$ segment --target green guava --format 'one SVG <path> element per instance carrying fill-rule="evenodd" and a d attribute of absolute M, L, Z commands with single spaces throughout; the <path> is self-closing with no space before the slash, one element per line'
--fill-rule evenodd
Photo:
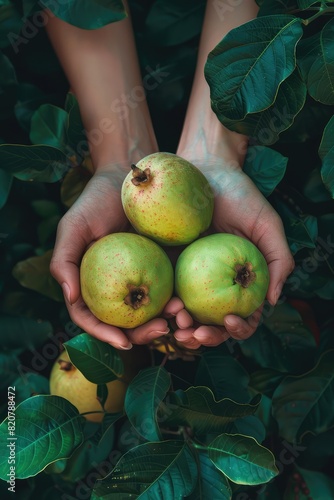
<path fill-rule="evenodd" d="M 210 226 L 213 213 L 214 195 L 207 179 L 199 169 L 186 160 L 174 154 L 165 152 L 158 152 L 147 156 L 140 160 L 137 165 L 132 165 L 132 169 L 125 178 L 122 187 L 122 201 L 125 214 L 138 233 L 149 237 L 163 245 L 177 245 L 188 244 L 194 240 Z"/>
<path fill-rule="evenodd" d="M 225 316 L 229 314 L 233 314 L 245 318 L 252 314 L 264 301 L 269 284 L 269 272 L 265 258 L 255 245 L 247 239 L 232 234 L 222 233 L 217 233 L 198 239 L 185 248 L 179 256 L 175 268 L 175 286 L 176 294 L 183 302 L 185 307 L 194 319 L 203 324 L 223 325 Z"/>
<path fill-rule="evenodd" d="M 83 257 L 80 268 L 81 293 L 84 301 L 93 314 L 103 322 L 123 328 L 132 328 L 138 326 L 159 315 L 173 293 L 174 275 L 172 264 L 164 250 L 156 243 L 148 238 L 134 233 L 115 233 L 106 236 L 95 242 L 86 252 Z"/>

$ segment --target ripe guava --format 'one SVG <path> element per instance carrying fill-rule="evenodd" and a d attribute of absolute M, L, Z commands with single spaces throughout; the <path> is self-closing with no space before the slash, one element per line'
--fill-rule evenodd
<path fill-rule="evenodd" d="M 232 234 L 218 233 L 199 238 L 184 249 L 177 260 L 175 271 L 175 288 L 176 292 L 193 318 L 203 324 L 223 325 L 225 316 L 229 314 L 233 314 L 245 318 L 252 314 L 264 301 L 269 284 L 269 272 L 265 258 L 256 246 L 247 239 Z"/>
<path fill-rule="evenodd" d="M 50 373 L 50 394 L 64 397 L 76 407 L 80 413 L 93 412 L 99 412 L 103 411 L 102 407 L 97 398 L 97 385 L 87 380 L 81 372 L 72 364 L 66 351 L 63 351 L 55 362 Z M 125 395 L 127 388 L 127 384 L 122 381 L 117 379 L 106 384 L 108 389 L 108 395 L 104 407 L 106 412 L 115 413 L 123 410 Z M 101 422 L 104 415 L 103 413 L 92 413 L 85 415 L 86 419 L 93 422 Z"/>
<path fill-rule="evenodd" d="M 134 328 L 159 315 L 173 293 L 174 273 L 172 265 L 165 251 L 156 243 L 150 239 L 134 233 L 115 233 L 106 236 L 95 242 L 86 252 L 83 257 L 80 268 L 81 293 L 84 301 L 93 314 L 103 322 L 122 328 Z"/>
<path fill-rule="evenodd" d="M 125 178 L 122 187 L 122 201 L 125 214 L 138 233 L 149 237 L 163 245 L 177 245 L 188 244 L 194 240 L 210 226 L 213 213 L 214 195 L 208 181 L 202 172 L 191 163 L 177 155 L 165 152 L 159 152 L 146 156 L 135 165 L 131 165 L 132 169 Z"/>

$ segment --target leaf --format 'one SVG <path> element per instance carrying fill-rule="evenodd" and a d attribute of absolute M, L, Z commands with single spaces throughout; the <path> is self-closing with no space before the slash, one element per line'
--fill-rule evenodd
<path fill-rule="evenodd" d="M 334 198 L 334 142 L 333 138 L 334 130 L 334 117 L 333 115 L 327 124 L 324 130 L 318 152 L 319 155 L 322 160 L 321 172 L 321 176 L 324 184 L 328 190 L 331 194 L 332 198 Z"/>
<path fill-rule="evenodd" d="M 253 485 L 266 483 L 275 477 L 278 473 L 275 463 L 275 459 L 271 452 L 262 446 L 253 438 L 237 434 L 222 434 L 209 443 L 208 450 L 209 457 L 217 468 L 223 472 L 229 479 L 238 484 L 242 484 Z"/>
<path fill-rule="evenodd" d="M 29 372 L 20 376 L 11 383 L 15 388 L 15 402 L 16 406 L 20 403 L 33 396 L 39 394 L 49 394 L 49 380 L 45 376 L 35 373 Z"/>
<path fill-rule="evenodd" d="M 0 51 L 0 104 L 1 120 L 4 120 L 10 116 L 13 112 L 13 108 L 16 102 L 17 98 L 17 86 L 18 84 L 16 74 L 14 67 L 9 58 Z"/>
<path fill-rule="evenodd" d="M 52 0 L 41 0 L 40 4 L 49 9 L 57 17 L 79 28 L 86 29 L 96 29 L 104 26 L 110 23 L 124 19 L 126 14 L 122 0 L 68 0 L 65 2 L 55 2 Z"/>
<path fill-rule="evenodd" d="M 36 110 L 31 119 L 30 138 L 31 143 L 39 146 L 39 144 L 51 146 L 60 150 L 66 153 L 66 130 L 68 118 L 68 113 L 63 109 L 51 104 L 43 104 Z"/>
<path fill-rule="evenodd" d="M 93 167 L 89 156 L 88 158 L 87 156 L 81 164 L 70 170 L 66 174 L 61 184 L 60 192 L 61 196 L 61 200 L 64 205 L 68 208 L 70 208 L 80 195 L 87 184 L 91 178 L 93 174 Z"/>
<path fill-rule="evenodd" d="M 334 482 L 332 478 L 328 475 L 324 473 L 316 471 L 310 470 L 297 466 L 297 470 L 302 476 L 303 480 L 306 484 L 309 491 L 307 498 L 312 498 L 312 500 L 316 500 L 329 499 L 334 497 Z"/>
<path fill-rule="evenodd" d="M 15 474 L 17 479 L 23 479 L 38 474 L 49 464 L 59 459 L 69 457 L 73 451 L 81 442 L 83 438 L 83 424 L 84 420 L 73 405 L 63 398 L 57 396 L 43 395 L 37 395 L 24 401 L 15 408 L 15 436 L 8 440 L 9 421 L 7 417 L 0 425 L 0 448 L 9 450 L 8 445 L 10 443 L 15 454 Z M 4 480 L 8 479 L 8 454 L 2 454 L 0 461 L 0 478 Z"/>
<path fill-rule="evenodd" d="M 324 104 L 330 105 L 334 105 L 334 43 L 333 39 L 334 35 L 334 19 L 332 18 L 315 34 L 300 41 L 297 50 L 297 63 L 301 71 L 303 78 L 307 85 L 308 91 L 312 98 Z"/>
<path fill-rule="evenodd" d="M 334 426 L 334 414 L 333 410 L 334 392 L 334 374 L 333 370 L 334 354 L 334 350 L 329 350 L 323 354 L 314 368 L 305 374 L 298 376 L 287 376 L 276 389 L 273 396 L 273 414 L 278 423 L 280 436 L 290 442 L 301 442 L 305 435 L 309 433 L 316 435 L 324 432 Z"/>
<path fill-rule="evenodd" d="M 0 169 L 0 210 L 6 203 L 11 189 L 13 178 L 11 174 L 2 169 Z"/>
<path fill-rule="evenodd" d="M 152 499 L 167 500 L 181 500 L 192 492 L 196 484 L 198 472 L 196 462 L 187 444 L 170 440 L 172 441 L 152 442 L 142 444 L 124 454 L 117 463 L 111 473 L 101 481 L 97 481 L 90 500 L 107 500 L 140 496 L 144 500 Z"/>
<path fill-rule="evenodd" d="M 225 425 L 239 418 L 255 413 L 261 398 L 257 398 L 248 404 L 240 404 L 230 399 L 226 398 L 216 401 L 212 392 L 208 387 L 191 387 L 185 391 L 178 390 L 170 394 L 168 402 L 167 409 L 163 415 L 163 426 L 189 426 L 196 434 L 207 434 L 213 432 L 221 432 Z"/>
<path fill-rule="evenodd" d="M 51 101 L 55 99 L 54 95 L 45 93 L 38 87 L 30 83 L 23 82 L 19 82 L 18 89 L 18 98 L 16 103 L 14 109 L 15 116 L 21 128 L 28 134 L 29 134 L 31 126 L 31 120 L 33 115 L 41 105 L 46 103 L 47 101 Z"/>
<path fill-rule="evenodd" d="M 97 339 L 86 333 L 81 333 L 63 344 L 67 351 L 71 361 L 83 374 L 90 382 L 97 384 L 105 384 L 122 376 L 124 371 L 124 367 L 123 362 L 117 351 L 114 347 L 107 343 Z"/>
<path fill-rule="evenodd" d="M 20 11 L 19 6 L 14 4 L 15 3 L 9 0 L 0 2 L 0 49 L 4 49 L 10 45 L 10 41 L 8 35 L 10 33 L 14 33 L 18 34 L 20 32 L 23 23 L 22 18 L 20 15 Z"/>
<path fill-rule="evenodd" d="M 297 0 L 298 6 L 300 9 L 305 10 L 312 6 L 313 5 L 319 3 L 319 0 Z"/>
<path fill-rule="evenodd" d="M 161 402 L 165 397 L 170 386 L 170 374 L 162 367 L 151 367 L 140 371 L 133 379 L 128 387 L 125 398 L 124 408 L 130 422 L 137 432 L 146 439 L 152 441 L 162 439 L 157 420 L 157 411 Z"/>
<path fill-rule="evenodd" d="M 4 314 L 0 314 L 0 338 L 2 349 L 28 349 L 33 350 L 44 343 L 53 332 L 52 324 L 48 321 L 34 320 L 36 319 L 20 316 L 16 316 L 2 313 Z"/>
<path fill-rule="evenodd" d="M 186 499 L 191 500 L 206 500 L 211 498 L 213 500 L 232 500 L 232 490 L 228 481 L 225 475 L 220 472 L 217 468 L 212 466 L 212 462 L 205 451 L 199 451 L 198 455 L 199 467 L 199 472 L 198 483 L 193 493 Z"/>
<path fill-rule="evenodd" d="M 31 180 L 43 182 L 55 182 L 61 179 L 69 168 L 69 161 L 64 153 L 58 149 L 44 145 L 35 145 L 29 146 L 18 144 L 0 144 L 0 161 L 2 168 L 16 177 L 21 180 Z"/>
<path fill-rule="evenodd" d="M 0 370 L 1 374 L 0 383 L 0 392 L 2 393 L 5 391 L 7 395 L 8 390 L 8 386 L 12 385 L 17 377 L 18 373 L 17 369 L 20 363 L 19 359 L 13 352 L 8 352 L 4 353 L 0 352 Z M 8 409 L 6 403 L 6 411 Z"/>
<path fill-rule="evenodd" d="M 262 394 L 271 398 L 275 389 L 283 379 L 287 375 L 271 368 L 265 368 L 254 371 L 250 376 L 250 380 L 249 384 L 251 388 Z"/>
<path fill-rule="evenodd" d="M 66 133 L 66 141 L 67 147 L 72 149 L 74 154 L 79 158 L 84 156 L 88 154 L 89 150 L 88 142 L 86 136 L 85 129 L 82 120 L 78 102 L 75 96 L 70 91 L 66 97 L 65 105 L 65 109 L 68 114 L 67 126 Z"/>
<path fill-rule="evenodd" d="M 61 211 L 59 205 L 56 201 L 45 199 L 36 199 L 31 202 L 31 205 L 36 214 L 40 217 L 44 219 L 49 219 L 52 217 L 57 216 L 61 216 Z"/>
<path fill-rule="evenodd" d="M 221 116 L 221 120 L 225 126 L 232 130 L 249 136 L 253 142 L 268 146 L 278 141 L 280 133 L 290 128 L 294 122 L 295 118 L 303 108 L 307 93 L 307 89 L 305 84 L 301 79 L 296 68 L 291 75 L 286 78 L 281 84 L 278 89 L 275 101 L 267 108 L 257 113 L 252 113 L 248 114 L 241 120 L 229 120 Z"/>
<path fill-rule="evenodd" d="M 288 159 L 273 149 L 260 146 L 250 146 L 248 149 L 243 170 L 253 181 L 264 196 L 268 197 L 283 178 L 285 174 Z"/>
<path fill-rule="evenodd" d="M 295 47 L 303 33 L 301 20 L 293 16 L 283 15 L 259 17 L 240 26 L 230 31 L 209 55 L 205 67 L 205 76 L 210 87 L 212 108 L 220 120 L 222 116 L 232 120 L 242 120 L 247 114 L 262 111 L 272 105 L 275 100 L 279 86 L 293 71 L 296 65 L 295 56 Z"/>

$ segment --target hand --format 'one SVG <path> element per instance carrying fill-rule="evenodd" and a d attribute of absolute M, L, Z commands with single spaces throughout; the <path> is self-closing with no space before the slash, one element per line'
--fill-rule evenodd
<path fill-rule="evenodd" d="M 225 163 L 216 157 L 208 157 L 203 161 L 188 159 L 201 169 L 208 179 L 215 192 L 215 204 L 212 227 L 212 232 L 225 232 L 235 234 L 246 238 L 253 242 L 265 256 L 268 265 L 270 276 L 270 282 L 266 298 L 271 305 L 275 305 L 280 295 L 284 282 L 294 267 L 294 261 L 287 243 L 281 219 L 270 204 L 240 167 L 231 163 Z M 175 316 L 175 321 L 178 327 L 174 335 L 177 340 L 181 342 L 189 349 L 198 349 L 200 345 L 215 346 L 223 342 L 230 337 L 239 340 L 245 339 L 252 335 L 256 329 L 261 318 L 262 306 L 245 320 L 234 315 L 225 316 L 224 327 L 202 325 L 195 323 L 179 299 L 174 299 L 164 308 L 167 316 Z"/>
<path fill-rule="evenodd" d="M 123 331 L 119 328 L 104 323 L 97 319 L 89 310 L 82 299 L 80 289 L 79 266 L 84 252 L 93 242 L 106 235 L 111 233 L 129 230 L 129 224 L 124 213 L 121 202 L 120 187 L 124 174 L 121 169 L 108 167 L 95 173 L 78 199 L 63 217 L 58 225 L 57 236 L 50 268 L 52 274 L 62 287 L 66 303 L 70 316 L 74 323 L 93 336 L 112 345 L 116 348 L 126 349 L 131 348 L 131 342 L 138 344 L 147 343 L 163 334 L 168 332 L 166 319 L 157 318 L 135 329 Z"/>

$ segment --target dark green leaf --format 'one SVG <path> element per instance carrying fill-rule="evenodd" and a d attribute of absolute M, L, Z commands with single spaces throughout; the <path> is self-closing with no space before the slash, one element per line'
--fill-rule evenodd
<path fill-rule="evenodd" d="M 9 349 L 24 349 L 24 348 L 33 350 L 34 348 L 43 344 L 53 332 L 52 324 L 48 321 L 35 320 L 35 319 L 19 316 L 14 316 L 6 314 L 0 314 L 0 331 L 1 347 Z"/>
<path fill-rule="evenodd" d="M 245 436 L 237 434 L 221 434 L 210 443 L 208 447 L 209 457 L 217 468 L 223 472 L 229 479 L 238 484 L 242 484 L 253 485 L 266 483 L 275 477 L 278 473 L 275 463 L 275 459 L 271 452 L 259 444 L 255 439 Z"/>
<path fill-rule="evenodd" d="M 14 380 L 12 384 L 15 388 L 15 404 L 17 405 L 22 402 L 31 397 L 38 394 L 49 394 L 49 381 L 46 377 L 36 373 L 29 372 L 25 374 L 21 374 L 21 376 Z"/>
<path fill-rule="evenodd" d="M 23 261 L 17 263 L 13 269 L 12 273 L 15 279 L 24 287 L 31 289 L 59 302 L 63 302 L 63 294 L 60 286 L 56 280 L 52 276 L 50 272 L 50 263 L 53 251 L 54 250 L 49 250 L 42 255 L 30 257 Z"/>
<path fill-rule="evenodd" d="M 334 19 L 330 19 L 322 29 L 312 36 L 304 39 L 298 44 L 297 55 L 297 62 L 301 70 L 303 78 L 307 85 L 308 91 L 312 98 L 325 104 L 330 105 L 334 105 Z"/>
<path fill-rule="evenodd" d="M 104 26 L 110 23 L 124 19 L 126 14 L 122 0 L 66 0 L 66 2 L 55 2 L 52 0 L 43 0 L 39 3 L 49 9 L 57 17 L 68 23 L 83 29 L 96 29 Z"/>
<path fill-rule="evenodd" d="M 21 180 L 31 180 L 43 182 L 55 182 L 61 179 L 69 168 L 70 165 L 69 160 L 63 152 L 58 149 L 45 145 L 31 146 L 16 144 L 2 144 L 0 147 L 0 163 L 2 168 L 16 177 Z"/>
<path fill-rule="evenodd" d="M 187 444 L 178 441 L 149 442 L 140 445 L 123 455 L 114 468 L 110 475 L 103 480 L 97 482 L 90 500 L 108 500 L 140 496 L 144 500 L 154 499 L 167 500 L 181 500 L 192 492 L 196 484 L 198 472 L 196 462 Z"/>
<path fill-rule="evenodd" d="M 48 465 L 56 460 L 69 457 L 73 451 L 81 442 L 83 438 L 83 424 L 84 420 L 73 405 L 63 398 L 56 396 L 38 395 L 24 401 L 15 408 L 15 434 L 12 441 L 8 441 L 8 428 L 9 422 L 6 418 L 0 426 L 0 437 L 1 449 L 7 449 L 8 442 L 12 443 L 12 447 L 15 454 L 15 472 L 17 480 L 36 475 Z M 0 459 L 0 477 L 5 481 L 8 477 L 8 454 L 3 453 Z"/>
<path fill-rule="evenodd" d="M 272 397 L 273 392 L 285 376 L 287 375 L 283 373 L 273 369 L 271 367 L 262 369 L 256 371 L 251 374 L 249 384 L 251 388 L 260 393 L 269 397 Z"/>
<path fill-rule="evenodd" d="M 257 18 L 231 30 L 209 55 L 205 68 L 205 75 L 210 87 L 212 108 L 219 118 L 223 116 L 232 120 L 242 120 L 247 114 L 262 111 L 272 105 L 275 100 L 279 85 L 295 70 L 295 47 L 303 33 L 301 20 L 293 16 L 280 15 Z"/>
<path fill-rule="evenodd" d="M 74 95 L 72 93 L 68 93 L 66 97 L 65 105 L 65 109 L 68 114 L 68 118 L 66 134 L 66 145 L 72 149 L 74 155 L 81 157 L 88 152 L 88 141 L 85 133 L 85 129 L 82 121 L 79 107 L 78 102 Z"/>
<path fill-rule="evenodd" d="M 0 49 L 4 49 L 10 45 L 10 39 L 8 35 L 9 33 L 13 33 L 18 34 L 22 27 L 23 23 L 22 18 L 20 14 L 18 6 L 13 2 L 9 0 L 5 0 L 0 2 Z"/>
<path fill-rule="evenodd" d="M 280 0 L 257 0 L 257 4 L 261 7 L 258 13 L 258 16 L 278 14 L 287 14 L 292 11 L 293 13 L 296 8 L 296 0 L 284 0 L 284 3 Z"/>
<path fill-rule="evenodd" d="M 259 146 L 248 147 L 248 149 L 243 170 L 253 181 L 265 197 L 269 196 L 284 176 L 288 160 L 289 159 L 273 149 Z"/>
<path fill-rule="evenodd" d="M 306 484 L 309 491 L 308 498 L 312 498 L 312 500 L 316 500 L 329 499 L 334 497 L 334 480 L 328 475 L 324 473 L 303 468 L 297 467 L 298 472 L 302 475 L 303 480 Z"/>
<path fill-rule="evenodd" d="M 42 104 L 32 116 L 31 122 L 30 137 L 32 144 L 39 145 L 48 145 L 58 149 L 66 153 L 65 149 L 66 139 L 66 131 L 68 118 L 68 114 L 65 110 L 50 104 Z"/>
<path fill-rule="evenodd" d="M 241 434 L 256 439 L 259 443 L 263 442 L 266 436 L 266 430 L 264 425 L 260 418 L 255 415 L 251 415 L 236 420 L 233 422 L 226 425 L 225 432 L 231 434 Z M 261 407 L 262 398 L 260 405 Z M 260 407 L 259 407 L 257 411 L 258 412 Z"/>
<path fill-rule="evenodd" d="M 318 152 L 321 159 L 322 159 L 321 176 L 325 186 L 331 194 L 332 198 L 334 198 L 334 142 L 333 138 L 334 130 L 334 115 L 329 121 L 324 130 Z"/>
<path fill-rule="evenodd" d="M 310 7 L 315 4 L 319 4 L 319 0 L 297 0 L 298 5 L 300 9 L 305 10 L 309 8 Z"/>
<path fill-rule="evenodd" d="M 0 390 L 2 394 L 4 391 L 8 392 L 8 386 L 12 385 L 16 379 L 18 374 L 18 370 L 17 369 L 20 363 L 19 358 L 11 352 L 4 353 L 0 352 L 0 370 L 1 374 L 0 383 Z M 7 398 L 6 401 L 7 404 Z"/>
<path fill-rule="evenodd" d="M 278 423 L 280 436 L 290 442 L 299 442 L 309 433 L 316 435 L 321 433 L 329 429 L 334 426 L 334 413 L 333 409 L 334 393 L 334 374 L 333 370 L 334 354 L 334 349 L 324 353 L 320 358 L 316 366 L 310 371 L 300 376 L 287 376 L 276 389 L 273 396 L 273 414 Z"/>
<path fill-rule="evenodd" d="M 55 216 L 60 216 L 61 212 L 60 207 L 58 203 L 52 200 L 42 199 L 32 200 L 31 205 L 36 214 L 38 214 L 41 218 L 46 219 L 48 219 Z"/>
<path fill-rule="evenodd" d="M 198 455 L 199 465 L 199 472 L 198 483 L 193 493 L 186 499 L 191 500 L 206 500 L 210 499 L 215 500 L 232 500 L 232 490 L 228 481 L 225 475 L 221 473 L 221 471 L 214 467 L 206 452 L 199 451 Z"/>
<path fill-rule="evenodd" d="M 15 105 L 14 110 L 15 116 L 20 126 L 23 130 L 29 134 L 31 126 L 31 120 L 33 115 L 42 104 L 43 104 L 47 101 L 55 99 L 54 95 L 47 94 L 38 87 L 30 83 L 23 82 L 19 82 L 18 89 L 18 99 Z"/>
<path fill-rule="evenodd" d="M 107 343 L 97 339 L 86 333 L 81 333 L 63 344 L 72 362 L 83 374 L 90 382 L 97 384 L 105 384 L 114 380 L 122 376 L 124 371 L 124 367 L 123 362 L 117 351 L 114 347 Z"/>
<path fill-rule="evenodd" d="M 160 404 L 166 395 L 171 383 L 170 374 L 162 367 L 152 367 L 140 371 L 132 381 L 128 387 L 126 394 L 124 406 L 125 410 L 130 422 L 139 434 L 148 440 L 159 440 L 161 436 L 157 420 L 157 412 Z"/>
<path fill-rule="evenodd" d="M 4 206 L 8 198 L 11 189 L 13 178 L 11 174 L 0 168 L 0 209 Z"/>
<path fill-rule="evenodd" d="M 1 119 L 3 120 L 9 116 L 13 113 L 13 108 L 16 102 L 17 98 L 17 79 L 15 70 L 13 65 L 7 56 L 0 52 L 0 103 Z"/>

